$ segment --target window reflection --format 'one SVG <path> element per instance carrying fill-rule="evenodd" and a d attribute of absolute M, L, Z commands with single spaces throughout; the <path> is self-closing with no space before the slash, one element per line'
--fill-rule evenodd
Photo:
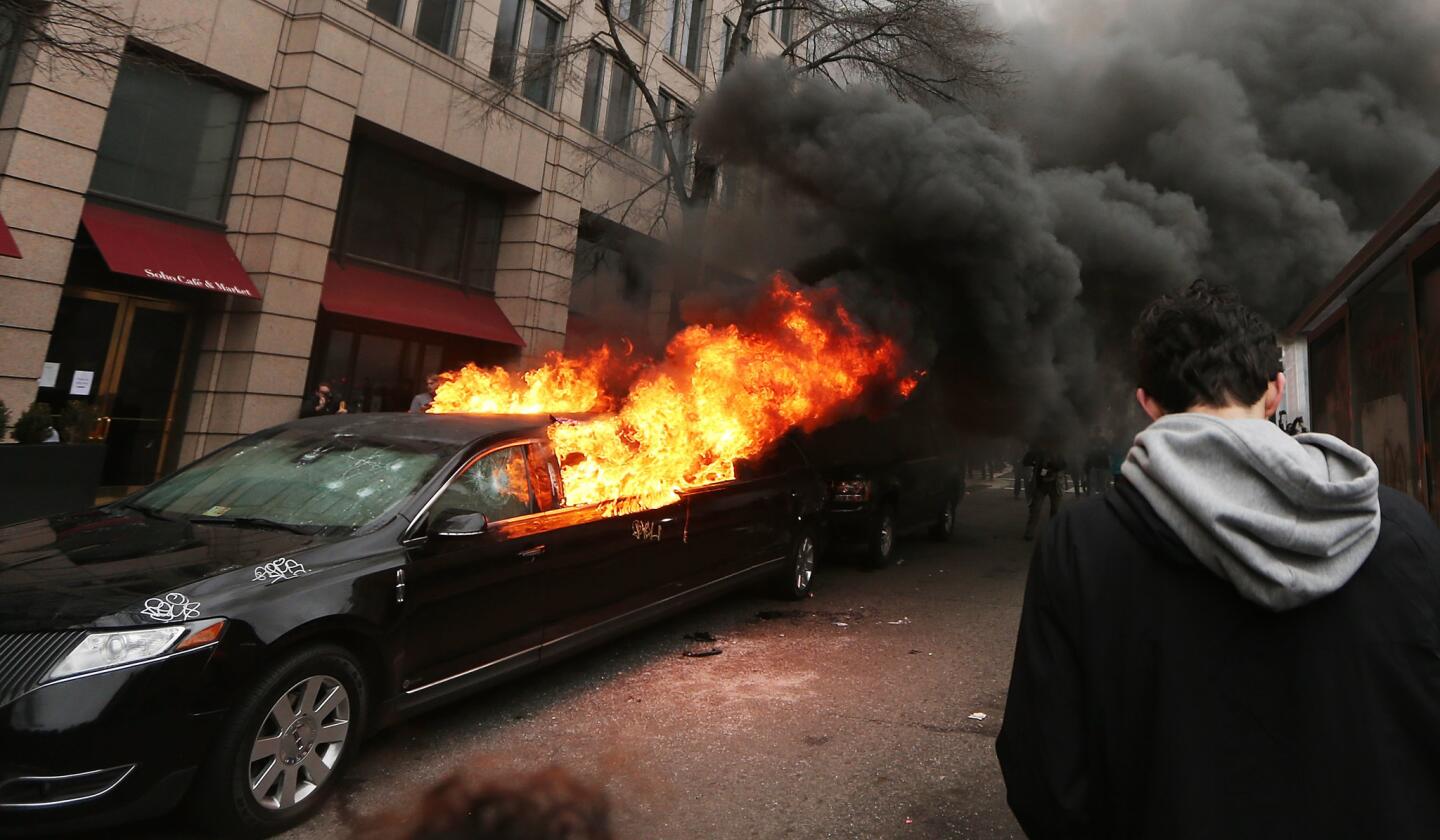
<path fill-rule="evenodd" d="M 242 95 L 130 53 L 123 57 L 99 147 L 90 189 L 209 219 L 222 218 L 245 102 Z"/>

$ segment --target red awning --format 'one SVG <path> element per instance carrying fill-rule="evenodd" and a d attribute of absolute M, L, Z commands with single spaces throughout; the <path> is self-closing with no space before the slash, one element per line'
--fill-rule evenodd
<path fill-rule="evenodd" d="M 10 230 L 3 217 L 0 217 L 0 256 L 19 258 L 22 256 L 17 244 Z"/>
<path fill-rule="evenodd" d="M 111 271 L 196 288 L 254 298 L 261 296 L 222 232 L 87 202 L 82 211 L 82 221 Z"/>
<path fill-rule="evenodd" d="M 330 312 L 471 337 L 524 347 L 524 342 L 491 296 L 483 294 L 467 294 L 460 288 L 422 280 L 352 261 L 341 263 L 332 257 L 328 264 L 321 299 L 322 306 Z"/>

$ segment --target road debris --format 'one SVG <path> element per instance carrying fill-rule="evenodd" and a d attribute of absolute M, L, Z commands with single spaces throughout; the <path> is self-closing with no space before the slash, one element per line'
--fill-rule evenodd
<path fill-rule="evenodd" d="M 891 625 L 907 625 L 911 623 L 911 620 L 907 617 L 900 618 L 902 619 L 885 622 Z"/>
<path fill-rule="evenodd" d="M 968 715 L 968 719 L 978 721 L 983 721 L 987 719 L 988 715 L 982 712 L 975 712 Z"/>
<path fill-rule="evenodd" d="M 842 622 L 836 621 L 838 622 L 833 622 L 834 626 L 841 627 L 849 627 L 848 623 Z"/>
<path fill-rule="evenodd" d="M 685 651 L 683 656 L 693 658 L 714 656 L 723 653 L 722 649 L 717 647 L 710 647 L 712 648 L 689 650 Z"/>

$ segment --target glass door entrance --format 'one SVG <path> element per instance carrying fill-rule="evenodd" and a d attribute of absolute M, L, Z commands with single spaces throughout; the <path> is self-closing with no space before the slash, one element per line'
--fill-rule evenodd
<path fill-rule="evenodd" d="M 100 418 L 91 436 L 107 442 L 102 496 L 115 496 L 152 482 L 161 471 L 170 441 L 191 317 L 183 304 L 87 289 L 68 291 L 61 301 L 38 397 L 58 415 L 64 411 L 67 403 L 77 401 L 93 408 Z"/>

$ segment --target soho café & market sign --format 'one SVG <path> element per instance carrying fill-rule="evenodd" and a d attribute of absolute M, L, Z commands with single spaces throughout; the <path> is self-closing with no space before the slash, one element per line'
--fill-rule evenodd
<path fill-rule="evenodd" d="M 148 278 L 201 289 L 255 298 L 260 297 L 254 290 L 218 281 L 209 280 L 202 278 L 170 273 L 160 270 L 144 268 L 142 273 Z"/>

